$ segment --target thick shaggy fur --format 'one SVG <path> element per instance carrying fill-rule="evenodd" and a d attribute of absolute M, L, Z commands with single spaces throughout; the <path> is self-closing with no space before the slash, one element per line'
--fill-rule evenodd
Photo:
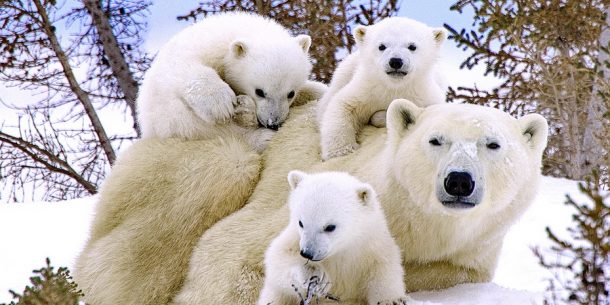
<path fill-rule="evenodd" d="M 285 182 L 287 172 L 296 169 L 312 172 L 334 170 L 346 171 L 375 188 L 387 217 L 389 228 L 402 252 L 407 291 L 439 289 L 453 286 L 460 283 L 490 281 L 495 268 L 504 235 L 509 227 L 527 208 L 537 191 L 543 150 L 546 145 L 547 123 L 540 115 L 529 115 L 517 120 L 498 110 L 474 105 L 446 104 L 433 105 L 423 109 L 403 100 L 397 100 L 388 109 L 388 129 L 382 129 L 366 126 L 360 135 L 361 148 L 352 154 L 324 162 L 319 161 L 318 135 L 313 108 L 307 106 L 293 116 L 274 138 L 263 155 L 264 168 L 261 179 L 246 206 L 217 223 L 204 233 L 194 251 L 185 285 L 172 304 L 255 304 L 263 282 L 263 255 L 272 240 L 288 224 L 289 210 L 286 204 L 290 187 Z M 453 164 L 453 155 L 465 155 L 478 162 L 477 181 L 484 181 L 480 186 L 484 191 L 473 208 L 460 210 L 445 207 L 437 198 L 437 184 L 448 164 Z M 438 137 L 444 140 L 442 150 L 430 144 L 431 137 Z M 488 139 L 496 140 L 502 148 L 488 152 Z M 156 232 L 150 231 L 147 235 L 153 238 Z"/>
<path fill-rule="evenodd" d="M 320 124 L 322 157 L 324 160 L 348 154 L 358 147 L 356 140 L 357 132 L 370 120 L 376 126 L 384 125 L 385 111 L 392 100 L 399 98 L 409 99 L 421 107 L 445 102 L 446 87 L 440 81 L 440 72 L 436 66 L 442 44 L 446 40 L 447 32 L 442 28 L 433 28 L 414 20 L 402 17 L 391 17 L 371 26 L 360 26 L 355 29 L 353 35 L 359 50 L 348 56 L 338 65 L 329 88 L 319 104 L 318 117 Z M 378 112 L 383 115 L 381 120 L 372 115 Z M 397 60 L 401 63 L 399 68 L 391 62 Z"/>
<path fill-rule="evenodd" d="M 148 139 L 137 142 L 120 156 L 101 190 L 90 238 L 77 260 L 74 272 L 75 280 L 83 291 L 87 304 L 125 304 L 152 305 L 167 304 L 180 288 L 186 274 L 192 250 L 202 233 L 220 219 L 243 206 L 258 180 L 260 168 L 260 156 L 240 140 L 229 138 L 224 140 L 188 141 L 173 139 Z"/>
<path fill-rule="evenodd" d="M 315 291 L 313 298 L 325 300 L 330 295 L 337 297 L 342 301 L 367 303 L 373 305 L 407 305 L 403 280 L 400 251 L 389 231 L 375 192 L 370 185 L 363 183 L 347 173 L 339 172 L 326 172 L 315 174 L 308 174 L 298 171 L 293 171 L 287 176 L 292 189 L 288 203 L 290 207 L 290 223 L 272 242 L 265 254 L 265 283 L 257 305 L 296 305 L 308 297 L 308 290 Z"/>
<path fill-rule="evenodd" d="M 325 92 L 325 86 L 319 83 L 307 81 L 311 68 L 307 53 L 312 39 L 306 35 L 292 37 L 286 29 L 273 20 L 258 15 L 241 12 L 234 12 L 210 16 L 201 21 L 186 28 L 169 40 L 159 52 L 144 78 L 138 98 L 138 120 L 141 125 L 144 138 L 157 137 L 179 137 L 187 139 L 210 139 L 241 134 L 254 148 L 262 148 L 273 134 L 271 130 L 256 127 L 259 122 L 264 126 L 278 126 L 286 119 L 290 105 L 299 100 L 309 101 L 311 97 L 318 98 Z M 254 122 L 244 127 L 233 120 L 241 107 L 246 107 L 254 117 Z M 240 94 L 249 98 L 247 105 L 240 104 L 237 98 Z"/>

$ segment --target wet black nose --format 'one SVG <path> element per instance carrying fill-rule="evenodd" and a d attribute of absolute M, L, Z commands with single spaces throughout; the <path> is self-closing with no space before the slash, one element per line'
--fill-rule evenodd
<path fill-rule="evenodd" d="M 267 128 L 271 129 L 275 131 L 277 131 L 279 129 L 280 125 L 278 124 L 274 125 L 267 125 Z"/>
<path fill-rule="evenodd" d="M 470 174 L 466 172 L 452 172 L 447 175 L 444 181 L 444 187 L 446 192 L 450 195 L 454 196 L 465 197 L 471 195 L 473 191 L 475 186 L 475 182 Z"/>
<path fill-rule="evenodd" d="M 389 66 L 394 69 L 399 69 L 403 66 L 403 62 L 401 58 L 391 58 L 389 62 Z"/>
<path fill-rule="evenodd" d="M 309 260 L 312 260 L 313 259 L 313 255 L 312 254 L 307 252 L 303 250 L 301 250 L 300 253 L 301 256 Z"/>

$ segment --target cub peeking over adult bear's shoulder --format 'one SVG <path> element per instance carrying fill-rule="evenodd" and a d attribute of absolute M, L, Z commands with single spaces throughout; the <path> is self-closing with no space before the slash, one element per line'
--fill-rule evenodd
<path fill-rule="evenodd" d="M 322 159 L 325 160 L 350 153 L 358 147 L 356 136 L 362 126 L 371 120 L 372 124 L 381 127 L 385 126 L 385 111 L 392 100 L 402 98 L 410 100 L 421 107 L 445 102 L 446 87 L 442 82 L 437 63 L 440 53 L 440 49 L 447 36 L 446 30 L 442 28 L 432 28 L 420 22 L 404 17 L 390 17 L 370 26 L 357 26 L 353 34 L 358 50 L 348 56 L 340 63 L 335 71 L 329 88 L 319 103 L 318 118 L 320 129 Z"/>
<path fill-rule="evenodd" d="M 238 134 L 245 136 L 245 140 L 259 151 L 263 150 L 273 133 L 286 119 L 291 105 L 297 100 L 304 102 L 318 98 L 324 93 L 326 86 L 319 83 L 308 81 L 312 66 L 307 55 L 312 39 L 306 35 L 291 36 L 287 30 L 275 21 L 258 15 L 242 12 L 232 12 L 210 16 L 184 29 L 169 40 L 158 53 L 146 74 L 137 100 L 138 120 L 141 125 L 143 138 L 158 137 L 164 138 L 177 137 L 188 139 L 208 139 Z M 268 128 L 258 128 L 258 124 Z"/>
<path fill-rule="evenodd" d="M 274 239 L 265 254 L 265 283 L 257 305 L 295 305 L 309 302 L 310 304 L 328 299 L 338 299 L 342 302 L 361 302 L 373 305 L 402 305 L 411 304 L 405 293 L 400 251 L 390 233 L 376 193 L 371 186 L 344 172 L 328 172 L 309 174 L 299 171 L 291 171 L 288 175 L 288 181 L 292 190 L 289 197 L 290 219 L 288 226 Z"/>

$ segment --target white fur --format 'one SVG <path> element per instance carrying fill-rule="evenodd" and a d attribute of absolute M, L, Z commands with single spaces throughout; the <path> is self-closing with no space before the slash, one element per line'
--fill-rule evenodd
<path fill-rule="evenodd" d="M 311 41 L 310 36 L 302 35 L 293 38 L 287 30 L 273 20 L 242 12 L 238 13 L 226 13 L 207 17 L 202 21 L 188 27 L 173 37 L 159 52 L 145 76 L 138 98 L 138 118 L 144 138 L 157 137 L 178 137 L 190 139 L 211 138 L 237 132 L 248 136 L 250 142 L 256 146 L 257 139 L 268 138 L 273 134 L 270 130 L 258 130 L 254 127 L 244 128 L 232 122 L 238 105 L 236 95 L 246 95 L 252 99 L 248 106 L 256 108 L 251 110 L 263 126 L 279 125 L 286 119 L 289 107 L 295 98 L 287 98 L 290 91 L 295 91 L 295 95 L 305 86 L 311 69 L 307 54 Z M 255 89 L 263 89 L 265 98 L 257 96 Z"/>
<path fill-rule="evenodd" d="M 353 33 L 358 49 L 343 60 L 336 69 L 329 89 L 320 102 L 318 116 L 321 138 L 322 159 L 326 160 L 347 154 L 357 149 L 356 135 L 361 127 L 368 122 L 377 111 L 385 111 L 392 100 L 399 98 L 409 99 L 421 107 L 445 102 L 446 87 L 441 84 L 436 65 L 440 48 L 447 35 L 443 28 L 432 28 L 422 23 L 403 17 L 390 17 L 372 26 L 356 28 Z M 391 58 L 401 59 L 403 66 L 397 70 L 407 73 L 403 76 L 392 76 L 386 73 L 393 70 L 389 65 Z M 373 117 L 373 125 L 384 125 L 383 120 Z M 415 46 L 416 50 L 410 50 L 408 46 Z M 386 50 L 378 49 L 382 44 Z"/>
<path fill-rule="evenodd" d="M 339 172 L 328 172 L 310 175 L 299 171 L 291 171 L 288 176 L 292 191 L 289 198 L 290 214 L 290 221 L 288 225 L 271 244 L 265 255 L 265 282 L 258 304 L 295 305 L 303 298 L 307 298 L 307 291 L 310 287 L 315 292 L 314 297 L 323 300 L 329 295 L 337 297 L 343 302 L 352 302 L 374 304 L 407 304 L 401 264 L 400 250 L 389 233 L 385 218 L 372 187 L 345 173 Z M 301 257 L 300 251 L 311 255 L 311 260 Z M 336 226 L 332 233 L 324 230 L 329 226 Z"/>

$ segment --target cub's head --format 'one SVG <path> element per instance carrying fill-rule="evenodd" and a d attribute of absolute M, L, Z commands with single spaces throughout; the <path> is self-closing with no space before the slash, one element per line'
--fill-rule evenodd
<path fill-rule="evenodd" d="M 433 28 L 414 20 L 402 17 L 392 17 L 384 19 L 375 25 L 367 26 L 359 26 L 355 28 L 353 35 L 368 71 L 379 75 L 378 79 L 384 80 L 390 85 L 401 85 L 416 77 L 418 73 L 430 68 L 439 56 L 440 47 L 447 37 L 447 31 L 442 28 Z"/>
<path fill-rule="evenodd" d="M 307 80 L 311 71 L 312 67 L 308 57 L 308 52 L 312 39 L 306 35 L 299 36 L 287 39 L 282 37 L 270 37 L 264 41 L 255 41 L 244 39 L 237 39 L 231 43 L 229 51 L 225 59 L 225 79 L 237 94 L 245 94 L 253 98 L 256 103 L 256 111 L 258 120 L 261 125 L 273 129 L 277 129 L 287 117 L 289 109 L 297 93 Z"/>
<path fill-rule="evenodd" d="M 314 174 L 309 174 L 299 171 L 291 171 L 288 175 L 288 181 L 292 189 L 289 200 L 291 213 L 289 226 L 297 228 L 300 238 L 300 253 L 302 257 L 314 261 L 319 261 L 343 251 L 354 251 L 358 243 L 366 243 L 367 232 L 374 221 L 378 221 L 379 217 L 372 216 L 380 211 L 375 192 L 371 186 L 356 179 L 346 173 L 338 172 L 329 172 Z"/>
<path fill-rule="evenodd" d="M 459 215 L 465 213 L 494 213 L 508 208 L 521 209 L 530 202 L 535 194 L 540 174 L 542 154 L 547 142 L 548 126 L 546 120 L 538 114 L 530 114 L 516 119 L 497 109 L 467 104 L 443 104 L 420 108 L 406 100 L 400 99 L 392 102 L 387 112 L 388 137 L 387 152 L 393 177 L 408 192 L 412 202 L 420 206 L 426 212 Z"/>

